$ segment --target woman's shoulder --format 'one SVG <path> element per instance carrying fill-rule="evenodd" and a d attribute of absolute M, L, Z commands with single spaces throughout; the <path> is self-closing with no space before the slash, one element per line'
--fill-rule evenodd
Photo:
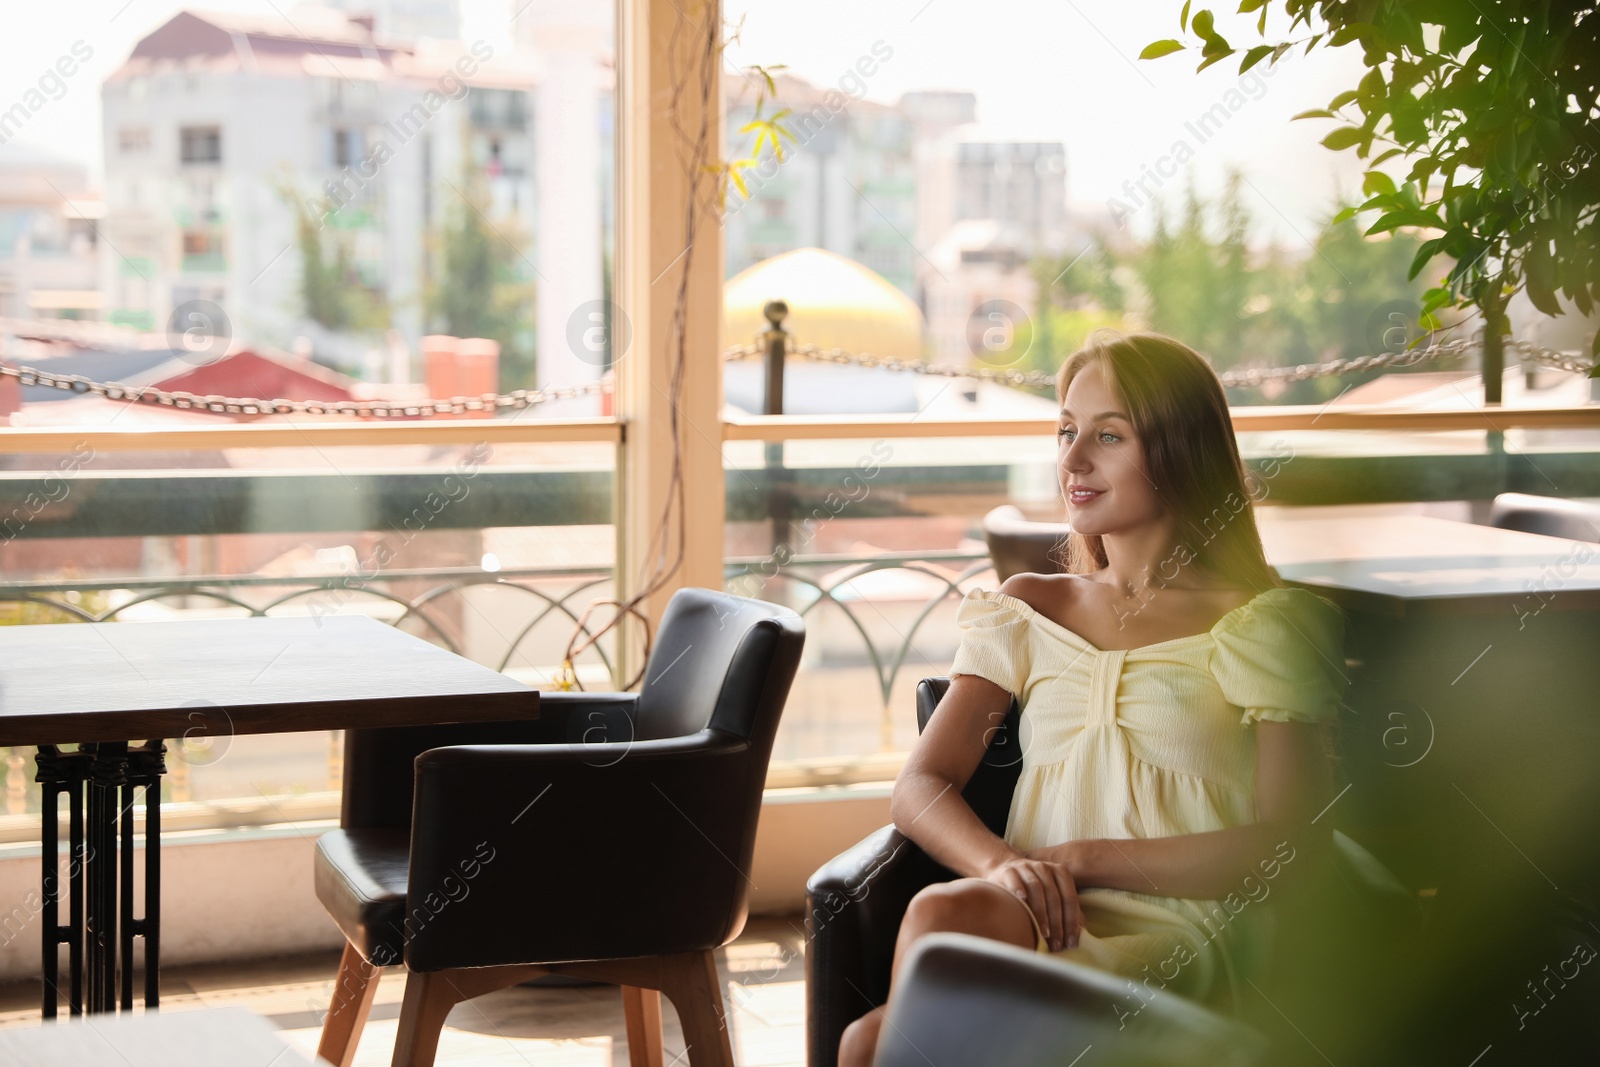
<path fill-rule="evenodd" d="M 1069 591 L 1062 587 L 1063 580 L 1077 580 L 1076 576 L 1021 573 L 1007 578 L 997 590 L 973 590 L 965 594 L 957 620 L 966 625 L 983 624 L 996 625 L 1016 621 L 1030 621 L 1037 616 L 1051 617 Z"/>
<path fill-rule="evenodd" d="M 1308 624 L 1342 626 L 1343 613 L 1335 603 L 1323 596 L 1302 587 L 1285 585 L 1270 587 L 1259 592 L 1218 621 L 1217 631 L 1241 635 L 1270 635 L 1282 630 L 1297 630 Z"/>

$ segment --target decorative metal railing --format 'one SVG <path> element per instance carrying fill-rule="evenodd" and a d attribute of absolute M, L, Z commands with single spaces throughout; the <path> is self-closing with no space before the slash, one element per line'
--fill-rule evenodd
<path fill-rule="evenodd" d="M 155 602 L 196 601 L 253 615 L 347 607 L 354 596 L 393 606 L 383 617 L 393 625 L 413 624 L 430 640 L 458 653 L 469 652 L 462 635 L 438 610 L 449 597 L 483 586 L 515 590 L 530 598 L 531 610 L 502 636 L 505 646 L 484 664 L 505 671 L 521 649 L 538 662 L 558 663 L 559 651 L 524 649 L 538 624 L 557 616 L 575 628 L 586 602 L 612 580 L 611 570 L 592 567 L 541 567 L 485 571 L 475 568 L 397 569 L 352 586 L 349 574 L 289 576 L 216 576 L 25 580 L 0 583 L 0 623 L 98 623 L 119 621 L 133 609 Z M 893 747 L 890 698 L 927 619 L 941 604 L 962 598 L 974 579 L 992 571 L 987 552 L 966 550 L 855 555 L 821 554 L 788 557 L 780 564 L 772 557 L 737 557 L 726 561 L 726 585 L 730 592 L 790 602 L 814 630 L 825 627 L 830 647 L 853 642 L 872 671 L 879 700 L 860 711 L 877 717 L 884 750 Z M 910 608 L 909 624 L 884 624 L 883 604 L 858 594 L 854 586 L 866 576 L 896 569 L 917 575 L 937 588 Z M 21 816 L 28 808 L 32 749 L 5 749 L 5 813 Z M 607 638 L 594 647 L 593 660 L 608 675 L 613 674 L 614 646 Z M 173 801 L 189 801 L 187 773 L 173 776 Z M 327 781 L 338 781 L 339 745 L 329 745 Z M 824 606 L 840 612 L 831 623 L 818 619 Z M 824 653 L 817 664 L 827 670 L 831 658 Z M 834 652 L 832 661 L 855 660 Z M 789 718 L 804 718 L 804 707 Z"/>

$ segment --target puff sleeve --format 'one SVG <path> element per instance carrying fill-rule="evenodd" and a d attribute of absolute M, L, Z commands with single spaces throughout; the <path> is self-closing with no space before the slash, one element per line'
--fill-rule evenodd
<path fill-rule="evenodd" d="M 1298 587 L 1274 587 L 1257 596 L 1215 630 L 1211 671 L 1228 702 L 1243 709 L 1241 724 L 1249 726 L 1260 720 L 1315 722 L 1334 720 L 1346 686 L 1343 649 L 1344 623 L 1340 609 L 1324 598 Z"/>
<path fill-rule="evenodd" d="M 1028 629 L 1033 609 L 1023 600 L 997 591 L 974 590 L 967 594 L 958 608 L 957 623 L 965 630 L 950 669 L 950 675 L 975 675 L 988 679 L 1022 700 L 1031 667 Z"/>

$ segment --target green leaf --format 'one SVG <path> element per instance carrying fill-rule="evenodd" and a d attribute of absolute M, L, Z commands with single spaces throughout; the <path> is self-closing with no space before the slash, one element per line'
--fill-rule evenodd
<path fill-rule="evenodd" d="M 1330 225 L 1336 225 L 1348 221 L 1356 216 L 1360 210 L 1360 206 L 1346 206 L 1336 213 L 1330 221 Z"/>
<path fill-rule="evenodd" d="M 1408 270 L 1407 279 L 1412 281 L 1430 260 L 1441 251 L 1446 238 L 1441 237 L 1432 239 L 1423 243 L 1418 249 Z"/>
<path fill-rule="evenodd" d="M 1330 110 L 1337 110 L 1347 105 L 1356 99 L 1358 94 L 1355 90 L 1347 90 L 1336 95 L 1330 102 L 1328 106 Z"/>
<path fill-rule="evenodd" d="M 1246 13 L 1260 9 L 1267 3 L 1267 0 L 1241 0 L 1238 10 L 1239 13 Z"/>
<path fill-rule="evenodd" d="M 1336 118 L 1333 112 L 1326 109 L 1311 109 L 1296 114 L 1292 116 L 1291 121 L 1310 118 Z"/>
<path fill-rule="evenodd" d="M 1186 31 L 1188 26 L 1188 22 L 1191 0 L 1185 0 L 1180 13 L 1180 29 Z"/>
<path fill-rule="evenodd" d="M 1241 64 L 1239 70 L 1241 74 L 1247 71 L 1258 63 L 1274 50 L 1272 46 L 1262 45 L 1253 47 L 1247 51 L 1245 58 Z"/>
<path fill-rule="evenodd" d="M 1214 34 L 1214 17 L 1210 9 L 1202 9 L 1193 16 L 1193 27 L 1195 34 L 1204 39 L 1210 39 Z"/>
<path fill-rule="evenodd" d="M 1378 156 L 1371 160 L 1370 166 L 1376 167 L 1387 160 L 1396 156 L 1402 154 L 1403 150 L 1399 148 L 1391 148 L 1382 153 Z"/>
<path fill-rule="evenodd" d="M 1211 54 L 1200 64 L 1196 68 L 1197 72 L 1203 70 L 1213 64 L 1222 60 L 1233 54 L 1233 49 L 1224 49 Z"/>
<path fill-rule="evenodd" d="M 1387 88 L 1381 69 L 1373 68 L 1364 75 L 1358 85 L 1358 96 L 1364 102 L 1375 101 L 1383 97 Z"/>
<path fill-rule="evenodd" d="M 1180 41 L 1173 39 L 1164 39 L 1153 42 L 1145 47 L 1138 58 L 1142 60 L 1159 58 L 1184 49 L 1186 47 Z"/>
<path fill-rule="evenodd" d="M 1449 289 L 1444 287 L 1437 287 L 1427 290 L 1423 295 L 1422 310 L 1423 314 L 1430 314 L 1434 311 L 1451 303 L 1452 295 Z"/>
<path fill-rule="evenodd" d="M 1358 127 L 1346 126 L 1333 131 L 1323 138 L 1321 143 L 1330 150 L 1341 150 L 1361 143 L 1366 136 Z"/>
<path fill-rule="evenodd" d="M 1395 183 L 1389 175 L 1377 170 L 1370 170 L 1364 175 L 1363 190 L 1370 195 L 1385 194 L 1392 194 L 1396 192 Z"/>
<path fill-rule="evenodd" d="M 1525 291 L 1536 309 L 1552 317 L 1561 315 L 1562 311 L 1553 291 L 1554 262 L 1548 240 L 1537 236 L 1526 250 L 1523 263 L 1525 275 Z"/>

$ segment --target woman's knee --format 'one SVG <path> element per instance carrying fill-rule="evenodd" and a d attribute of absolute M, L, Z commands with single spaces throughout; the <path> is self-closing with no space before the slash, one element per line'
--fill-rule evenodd
<path fill-rule="evenodd" d="M 856 1065 L 870 1065 L 875 1054 L 878 1037 L 881 1029 L 883 1008 L 870 1011 L 847 1026 L 842 1033 L 838 1058 L 840 1067 L 852 1067 Z"/>
<path fill-rule="evenodd" d="M 966 933 L 1005 940 L 1017 940 L 1017 936 L 1031 936 L 1026 915 L 1015 907 L 1008 907 L 1006 901 L 1012 898 L 1001 887 L 981 879 L 965 878 L 926 887 L 913 897 L 908 906 L 903 923 L 915 937 L 935 931 Z"/>

